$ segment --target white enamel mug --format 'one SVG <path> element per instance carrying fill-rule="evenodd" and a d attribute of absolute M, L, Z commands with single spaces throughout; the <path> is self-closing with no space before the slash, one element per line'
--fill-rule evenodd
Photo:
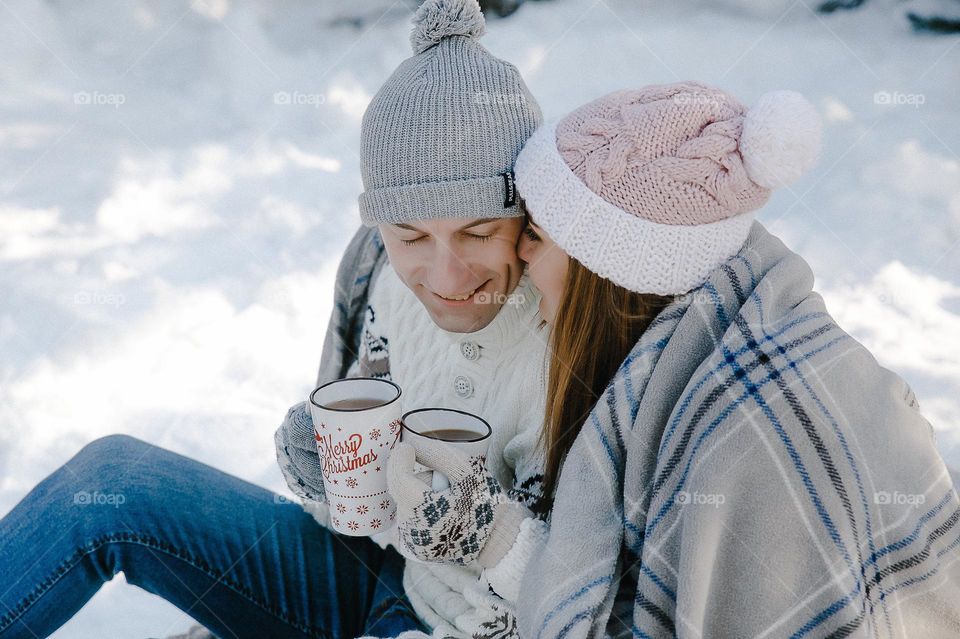
<path fill-rule="evenodd" d="M 415 449 L 435 448 L 445 449 L 453 447 L 464 453 L 469 457 L 481 457 L 485 463 L 491 437 L 492 429 L 486 421 L 475 415 L 461 410 L 442 408 L 421 408 L 403 414 L 401 419 L 402 425 L 401 441 L 412 444 Z M 432 490 L 444 490 L 449 487 L 449 479 L 439 472 L 416 462 L 414 472 L 432 471 Z M 455 430 L 464 433 L 464 439 L 445 439 L 432 433 L 445 430 Z"/>
<path fill-rule="evenodd" d="M 324 487 L 329 505 L 332 526 L 337 532 L 354 536 L 366 536 L 387 530 L 396 524 L 396 503 L 388 493 L 387 480 L 387 462 L 390 452 L 401 437 L 401 388 L 392 382 L 375 378 L 347 378 L 321 385 L 310 394 L 309 403 L 322 468 Z M 373 406 L 365 408 L 330 407 L 339 402 L 369 398 Z"/>

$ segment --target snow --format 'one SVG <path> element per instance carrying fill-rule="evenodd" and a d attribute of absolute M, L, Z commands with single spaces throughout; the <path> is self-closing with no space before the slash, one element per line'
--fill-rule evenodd
<path fill-rule="evenodd" d="M 0 514 L 8 511 L 28 490 L 92 438 L 122 431 L 188 455 L 276 491 L 284 489 L 273 454 L 272 433 L 289 406 L 305 396 L 315 377 L 337 259 L 358 222 L 359 124 L 366 103 L 409 50 L 411 3 L 372 1 L 363 4 L 210 0 L 193 2 L 5 0 L 0 6 L 0 290 Z M 507 20 L 490 20 L 484 44 L 519 67 L 549 118 L 613 89 L 692 78 L 722 86 L 750 105 L 768 90 L 795 89 L 808 97 L 824 117 L 825 138 L 820 162 L 804 179 L 775 195 L 760 217 L 783 240 L 809 259 L 829 307 L 842 325 L 913 386 L 948 463 L 960 467 L 960 137 L 955 97 L 960 78 L 958 39 L 911 33 L 899 2 L 876 0 L 855 11 L 816 16 L 808 2 L 639 3 L 629 0 L 556 0 L 528 3 Z M 163 600 L 123 584 L 122 577 L 110 583 L 54 637 L 148 637 L 184 631 L 192 621 Z"/>

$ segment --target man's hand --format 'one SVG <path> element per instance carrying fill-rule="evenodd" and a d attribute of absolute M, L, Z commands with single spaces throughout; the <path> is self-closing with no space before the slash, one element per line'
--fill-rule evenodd
<path fill-rule="evenodd" d="M 290 408 L 282 424 L 275 433 L 275 440 L 277 459 L 285 479 L 292 492 L 302 498 L 315 501 L 326 502 L 322 476 L 321 465 L 317 448 L 313 423 L 307 402 L 304 401 Z"/>

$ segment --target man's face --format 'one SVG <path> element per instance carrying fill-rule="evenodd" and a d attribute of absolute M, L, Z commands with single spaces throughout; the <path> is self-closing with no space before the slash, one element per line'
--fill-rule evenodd
<path fill-rule="evenodd" d="M 400 278 L 422 303 L 437 326 L 450 332 L 467 333 L 482 329 L 494 319 L 521 277 L 524 266 L 517 256 L 516 246 L 523 223 L 523 217 L 506 218 L 477 218 L 424 220 L 405 224 L 380 224 L 379 228 L 391 263 Z"/>

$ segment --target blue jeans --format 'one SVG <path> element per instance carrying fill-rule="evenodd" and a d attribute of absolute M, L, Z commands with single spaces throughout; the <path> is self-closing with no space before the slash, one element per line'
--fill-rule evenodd
<path fill-rule="evenodd" d="M 222 638 L 354 638 L 365 634 L 392 638 L 405 629 L 426 630 L 413 611 L 402 587 L 403 558 L 391 546 L 384 550 L 368 538 L 337 535 L 319 524 L 299 506 L 271 492 L 193 460 L 128 436 L 114 435 L 95 440 L 38 485 L 0 521 L 0 639 L 47 637 L 72 617 L 112 576 L 123 570 L 127 581 L 166 599 Z"/>

